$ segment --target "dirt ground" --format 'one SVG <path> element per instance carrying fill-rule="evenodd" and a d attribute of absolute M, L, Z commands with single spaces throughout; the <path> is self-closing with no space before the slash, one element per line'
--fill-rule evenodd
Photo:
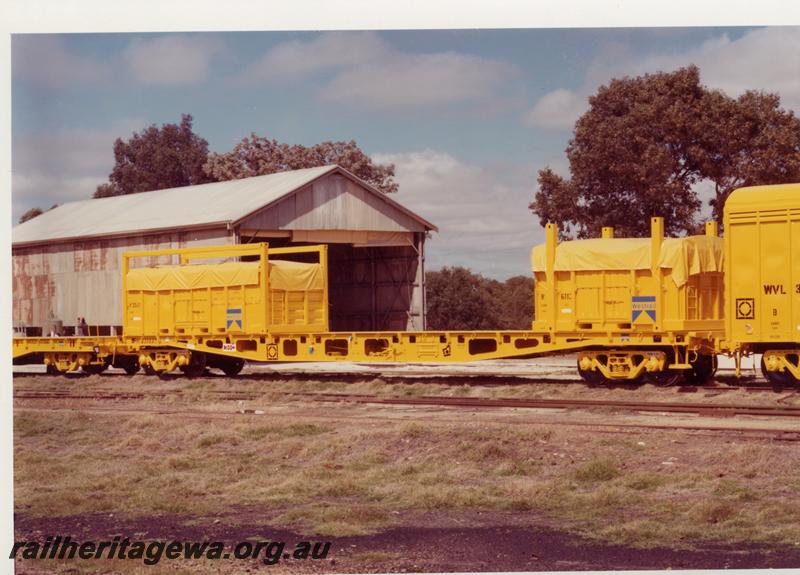
<path fill-rule="evenodd" d="M 515 571 L 800 567 L 800 444 L 724 432 L 734 418 L 712 421 L 719 432 L 692 430 L 699 417 L 605 411 L 471 410 L 431 407 L 325 404 L 285 396 L 290 390 L 407 395 L 425 394 L 528 397 L 632 397 L 630 390 L 589 389 L 574 381 L 565 367 L 554 364 L 539 378 L 547 382 L 504 386 L 424 384 L 413 378 L 403 383 L 367 378 L 325 377 L 318 381 L 297 381 L 256 371 L 243 379 L 160 380 L 111 374 L 58 380 L 32 373 L 15 376 L 15 390 L 52 390 L 55 381 L 82 395 L 83 399 L 15 400 L 15 529 L 18 540 L 43 540 L 50 535 L 71 535 L 73 539 L 218 540 L 231 544 L 245 540 L 332 541 L 327 559 L 314 561 L 286 560 L 270 567 L 257 560 L 161 560 L 158 572 L 384 572 Z M 635 398 L 792 405 L 799 399 L 791 393 L 733 391 L 719 394 L 647 388 Z M 154 572 L 136 561 L 19 561 L 20 573 Z M 94 391 L 140 390 L 145 386 L 154 396 L 115 401 L 90 399 Z M 636 424 L 653 420 L 685 421 L 688 428 L 675 430 L 637 429 Z M 222 388 L 253 392 L 247 401 L 222 401 L 213 394 Z M 749 416 L 743 419 L 761 428 L 769 423 Z"/>
<path fill-rule="evenodd" d="M 290 559 L 276 566 L 265 566 L 259 560 L 187 563 L 183 561 L 159 563 L 160 571 L 189 569 L 201 572 L 218 569 L 228 572 L 258 571 L 264 569 L 291 573 L 332 572 L 436 572 L 690 569 L 719 569 L 796 568 L 800 563 L 800 548 L 774 548 L 756 545 L 709 545 L 691 550 L 660 548 L 641 549 L 628 546 L 603 544 L 571 533 L 529 524 L 530 516 L 503 512 L 477 512 L 473 513 L 412 513 L 403 519 L 402 525 L 369 535 L 315 538 L 333 542 L 326 560 L 291 563 Z M 75 517 L 41 518 L 19 517 L 16 526 L 18 538 L 41 538 L 46 533 L 79 533 L 83 539 L 103 540 L 119 533 L 135 533 L 154 540 L 217 540 L 229 542 L 253 539 L 294 542 L 309 538 L 293 531 L 264 527 L 261 521 L 265 510 L 241 509 L 227 517 L 223 515 L 200 525 L 196 516 L 168 516 L 137 518 L 92 514 Z M 19 562 L 18 573 L 34 573 L 55 570 L 74 572 L 76 564 L 68 562 Z M 94 567 L 116 571 L 122 562 L 99 561 Z M 133 564 L 122 568 L 137 569 Z"/>

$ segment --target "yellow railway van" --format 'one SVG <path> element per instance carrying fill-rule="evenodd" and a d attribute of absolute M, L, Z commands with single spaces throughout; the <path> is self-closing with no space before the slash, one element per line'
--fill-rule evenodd
<path fill-rule="evenodd" d="M 726 337 L 722 347 L 725 352 L 737 354 L 762 353 L 762 371 L 769 380 L 777 384 L 796 383 L 800 378 L 798 351 L 800 343 L 800 184 L 780 185 L 742 188 L 733 192 L 727 200 L 724 209 L 725 245 L 729 257 L 725 267 L 726 294 Z"/>
<path fill-rule="evenodd" d="M 724 209 L 724 240 L 717 237 L 716 223 L 707 223 L 705 235 L 664 239 L 662 218 L 651 218 L 651 238 L 614 238 L 613 230 L 605 227 L 601 238 L 558 243 L 556 225 L 546 225 L 546 243 L 532 249 L 535 318 L 529 331 L 330 332 L 327 255 L 325 246 L 272 249 L 266 244 L 187 248 L 130 253 L 123 256 L 123 335 L 13 339 L 14 363 L 44 363 L 52 374 L 76 371 L 100 372 L 111 364 L 132 373 L 141 369 L 162 375 L 179 368 L 190 376 L 202 374 L 208 366 L 219 368 L 232 376 L 248 361 L 457 362 L 578 352 L 578 372 L 586 381 L 619 380 L 668 384 L 683 380 L 702 382 L 715 372 L 718 352 L 737 358 L 761 352 L 764 375 L 776 385 L 799 382 L 800 373 L 800 184 L 741 188 L 730 195 Z M 130 262 L 151 256 L 171 256 L 178 265 L 144 268 Z"/>

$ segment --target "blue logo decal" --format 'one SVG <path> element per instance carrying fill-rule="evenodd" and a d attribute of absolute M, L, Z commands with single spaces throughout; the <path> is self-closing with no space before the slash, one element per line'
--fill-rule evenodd
<path fill-rule="evenodd" d="M 644 317 L 649 317 L 652 322 L 656 322 L 656 296 L 632 296 L 632 315 L 631 319 L 632 323 L 637 321 L 642 315 L 644 313 Z"/>
<path fill-rule="evenodd" d="M 239 330 L 243 329 L 242 308 L 227 308 L 227 317 L 226 328 L 230 330 L 231 326 L 235 324 L 238 325 Z"/>

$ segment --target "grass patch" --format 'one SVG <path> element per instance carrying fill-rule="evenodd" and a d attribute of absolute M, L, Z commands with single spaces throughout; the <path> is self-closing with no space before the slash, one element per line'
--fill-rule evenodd
<path fill-rule="evenodd" d="M 227 444 L 229 445 L 238 443 L 238 438 L 229 434 L 221 433 L 211 433 L 213 434 L 208 434 L 201 437 L 197 444 L 198 448 L 204 448 L 223 444 Z"/>
<path fill-rule="evenodd" d="M 244 431 L 244 435 L 246 439 L 255 440 L 260 440 L 269 436 L 290 437 L 308 437 L 322 434 L 331 431 L 331 427 L 308 423 L 294 423 L 287 425 L 268 425 L 249 428 Z"/>
<path fill-rule="evenodd" d="M 85 431 L 90 421 L 90 417 L 83 413 L 66 414 L 56 418 L 52 418 L 37 414 L 24 412 L 14 413 L 14 422 L 13 431 L 16 438 L 30 438 L 40 436 L 67 436 Z"/>
<path fill-rule="evenodd" d="M 712 542 L 789 543 L 800 541 L 800 505 L 795 496 L 800 480 L 800 454 L 790 445 L 673 441 L 681 432 L 654 432 L 622 439 L 594 433 L 475 416 L 433 418 L 422 412 L 415 421 L 341 418 L 286 417 L 197 417 L 21 411 L 15 413 L 15 505 L 18 513 L 50 517 L 95 513 L 210 516 L 249 506 L 264 510 L 265 522 L 310 534 L 355 535 L 381 530 L 414 512 L 439 515 L 485 512 L 520 513 L 584 535 L 618 543 L 680 547 Z M 397 394 L 404 389 L 431 394 L 430 387 L 404 386 L 385 391 Z M 367 387 L 390 388 L 382 382 L 368 381 L 357 392 Z M 206 384 L 195 389 L 197 398 L 215 386 Z M 460 394 L 461 386 L 441 393 Z M 660 466 L 667 459 L 675 462 L 671 467 Z M 485 392 L 477 385 L 470 394 Z"/>
<path fill-rule="evenodd" d="M 615 463 L 607 459 L 593 459 L 581 465 L 574 471 L 574 476 L 577 481 L 584 483 L 596 483 L 610 481 L 620 475 L 620 471 Z"/>
<path fill-rule="evenodd" d="M 718 484 L 714 490 L 714 494 L 721 496 L 733 497 L 737 500 L 746 502 L 758 500 L 758 493 L 750 487 L 742 485 L 733 480 L 727 479 L 723 479 Z"/>
<path fill-rule="evenodd" d="M 716 524 L 724 522 L 734 518 L 737 514 L 739 507 L 732 502 L 727 500 L 707 500 L 696 503 L 692 511 L 692 515 L 700 521 L 709 524 Z"/>
<path fill-rule="evenodd" d="M 669 479 L 666 475 L 649 472 L 638 472 L 640 473 L 635 473 L 625 479 L 624 485 L 629 488 L 639 491 L 649 491 L 654 490 L 668 483 Z"/>

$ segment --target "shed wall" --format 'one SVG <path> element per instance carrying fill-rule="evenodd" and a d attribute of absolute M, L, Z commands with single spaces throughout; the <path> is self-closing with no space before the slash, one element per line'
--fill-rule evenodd
<path fill-rule="evenodd" d="M 422 277 L 422 263 L 417 246 L 354 247 L 349 245 L 333 245 L 329 250 L 330 271 L 329 275 L 331 308 L 330 313 L 331 329 L 335 331 L 399 331 L 424 329 L 424 309 Z"/>
<path fill-rule="evenodd" d="M 425 231 L 423 224 L 377 197 L 351 180 L 339 174 L 333 174 L 314 182 L 266 209 L 248 218 L 243 224 L 243 228 L 270 230 L 356 230 L 373 231 L 420 232 Z"/>
<path fill-rule="evenodd" d="M 16 328 L 41 327 L 53 319 L 62 320 L 65 325 L 75 325 L 77 316 L 85 317 L 90 325 L 114 326 L 121 325 L 121 256 L 123 252 L 168 248 L 226 244 L 232 242 L 232 235 L 224 228 L 206 230 L 199 230 L 106 239 L 65 242 L 39 246 L 14 248 L 12 252 L 13 286 L 13 321 Z M 173 263 L 168 257 L 153 258 L 133 262 L 133 267 Z"/>

